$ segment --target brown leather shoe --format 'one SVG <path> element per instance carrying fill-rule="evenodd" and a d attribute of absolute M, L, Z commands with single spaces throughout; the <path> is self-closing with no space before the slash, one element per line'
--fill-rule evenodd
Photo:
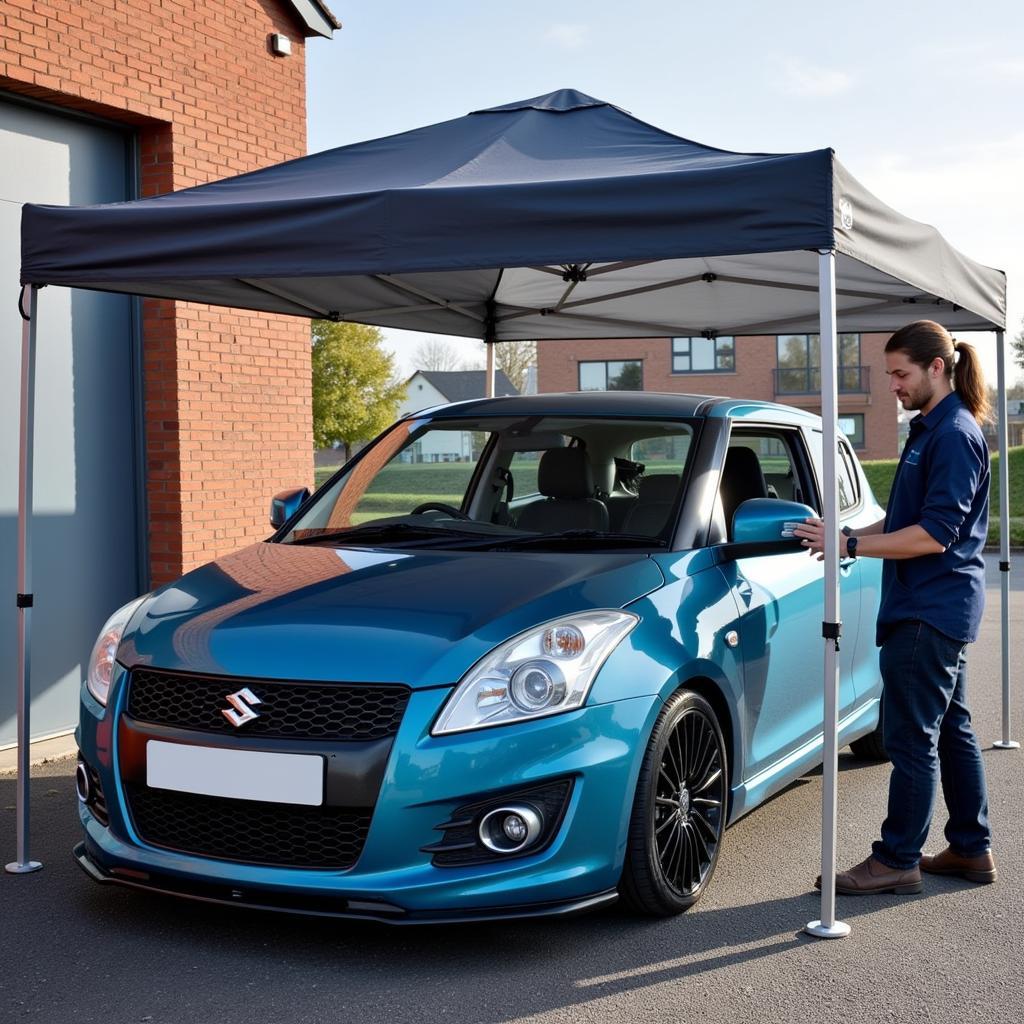
<path fill-rule="evenodd" d="M 923 887 L 920 870 L 917 866 L 906 871 L 893 869 L 871 857 L 845 872 L 838 873 L 836 877 L 836 892 L 849 895 L 863 895 L 888 893 L 901 894 L 911 894 L 921 892 Z M 815 883 L 816 888 L 821 889 L 821 880 L 819 875 Z"/>
<path fill-rule="evenodd" d="M 964 857 L 948 847 L 939 854 L 922 856 L 920 864 L 921 870 L 933 874 L 961 877 L 976 883 L 987 884 L 997 880 L 997 871 L 991 851 L 975 857 Z"/>

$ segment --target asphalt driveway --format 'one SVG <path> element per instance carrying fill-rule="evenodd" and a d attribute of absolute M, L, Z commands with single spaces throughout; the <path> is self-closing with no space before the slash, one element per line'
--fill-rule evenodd
<path fill-rule="evenodd" d="M 819 857 L 820 775 L 805 778 L 729 830 L 713 887 L 696 909 L 674 920 L 647 923 L 613 911 L 565 921 L 396 929 L 380 925 L 296 918 L 176 902 L 92 884 L 70 860 L 78 832 L 71 760 L 44 765 L 33 776 L 33 854 L 45 862 L 44 871 L 28 876 L 0 875 L 0 1021 L 95 1022 L 404 1022 L 616 1021 L 717 1021 L 988 1022 L 1019 1021 L 1024 990 L 1024 947 L 1019 926 L 1024 916 L 1024 754 L 990 749 L 1000 734 L 1000 668 L 998 578 L 991 572 L 988 614 L 970 660 L 972 703 L 987 768 L 1000 881 L 991 887 L 927 877 L 923 894 L 904 897 L 839 898 L 839 913 L 854 929 L 849 939 L 824 943 L 801 935 L 802 924 L 818 915 L 818 896 L 811 888 Z M 865 856 L 883 815 L 887 768 L 856 762 L 844 752 L 840 780 L 840 868 Z M 14 856 L 14 779 L 0 777 L 0 852 L 5 862 Z M 1023 558 L 1013 576 L 1012 617 L 1016 650 L 1024 648 Z M 1024 665 L 1016 658 L 1014 738 L 1024 733 Z M 942 846 L 940 806 L 929 849 Z"/>

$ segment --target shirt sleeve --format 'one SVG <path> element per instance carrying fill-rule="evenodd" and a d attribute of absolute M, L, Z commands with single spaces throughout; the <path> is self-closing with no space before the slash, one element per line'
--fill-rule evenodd
<path fill-rule="evenodd" d="M 959 531 L 971 509 L 984 471 L 984 455 L 977 447 L 973 440 L 963 431 L 956 429 L 939 438 L 932 449 L 925 495 L 919 525 L 946 550 L 959 539 Z"/>

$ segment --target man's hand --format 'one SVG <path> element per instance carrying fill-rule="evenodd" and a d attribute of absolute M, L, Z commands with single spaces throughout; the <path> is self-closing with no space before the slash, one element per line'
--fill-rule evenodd
<path fill-rule="evenodd" d="M 818 518 L 809 518 L 793 529 L 794 536 L 800 539 L 801 543 L 811 555 L 817 555 L 817 560 L 822 561 L 824 557 L 825 535 L 825 522 Z M 845 538 L 841 537 L 839 546 L 837 550 L 842 551 Z"/>

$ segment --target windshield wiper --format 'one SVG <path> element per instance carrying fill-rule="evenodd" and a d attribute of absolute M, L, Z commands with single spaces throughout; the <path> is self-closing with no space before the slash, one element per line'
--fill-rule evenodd
<path fill-rule="evenodd" d="M 473 547 L 485 547 L 491 550 L 502 550 L 535 546 L 546 546 L 567 543 L 572 546 L 651 547 L 666 547 L 668 542 L 651 536 L 632 534 L 617 534 L 585 529 L 554 532 L 489 540 Z"/>
<path fill-rule="evenodd" d="M 419 539 L 430 540 L 458 537 L 468 537 L 479 538 L 479 531 L 456 528 L 402 523 L 370 525 L 312 534 L 292 539 L 286 543 L 301 545 L 325 542 L 351 541 L 359 543 L 367 543 L 376 540 L 382 541 L 394 539 L 414 541 Z"/>

